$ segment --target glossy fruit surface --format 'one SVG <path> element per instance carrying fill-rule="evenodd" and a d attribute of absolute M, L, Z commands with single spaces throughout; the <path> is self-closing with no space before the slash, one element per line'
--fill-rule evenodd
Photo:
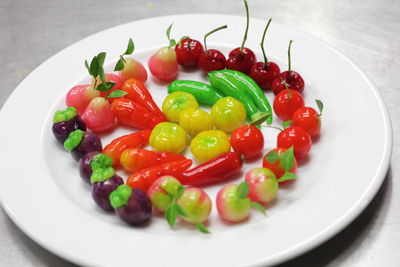
<path fill-rule="evenodd" d="M 308 132 L 311 137 L 318 135 L 320 133 L 321 125 L 320 115 L 316 112 L 316 110 L 310 107 L 301 107 L 303 108 L 299 108 L 296 112 L 295 111 L 291 118 L 292 122 L 292 126 L 297 126 L 302 128 Z"/>
<path fill-rule="evenodd" d="M 100 92 L 94 89 L 92 85 L 79 85 L 74 87 L 67 93 L 66 100 L 66 105 L 69 107 L 75 107 L 77 111 L 80 116 L 82 115 L 86 108 L 92 100 L 93 99 L 100 96 Z"/>
<path fill-rule="evenodd" d="M 110 203 L 109 196 L 111 193 L 113 191 L 120 185 L 124 184 L 124 180 L 120 177 L 117 175 L 115 175 L 110 178 L 104 181 L 96 182 L 92 185 L 92 196 L 97 205 L 104 210 L 108 211 L 112 211 L 114 209 L 113 208 Z"/>
<path fill-rule="evenodd" d="M 163 176 L 154 181 L 148 190 L 147 194 L 156 210 L 163 212 L 169 207 L 172 202 L 173 198 L 178 192 L 178 187 L 182 184 L 172 176 Z"/>
<path fill-rule="evenodd" d="M 125 58 L 125 65 L 124 69 L 120 71 L 120 75 L 123 82 L 124 82 L 129 79 L 134 78 L 139 80 L 144 83 L 146 82 L 148 77 L 147 72 L 143 65 L 139 62 L 135 60 L 132 58 Z"/>
<path fill-rule="evenodd" d="M 124 221 L 129 224 L 134 225 L 139 225 L 144 223 L 150 219 L 152 212 L 152 206 L 150 200 L 145 193 L 138 189 L 132 189 L 132 193 L 127 202 L 127 204 L 116 209 L 116 214 Z"/>
<path fill-rule="evenodd" d="M 175 47 L 175 51 L 177 56 L 177 60 L 179 64 L 183 67 L 196 67 L 198 63 L 198 61 L 200 54 L 205 51 L 204 50 L 203 46 L 199 41 L 189 38 L 183 38 Z"/>
<path fill-rule="evenodd" d="M 263 167 L 268 169 L 272 171 L 275 175 L 277 179 L 284 175 L 285 171 L 283 167 L 281 159 L 278 159 L 272 163 L 270 162 L 266 159 L 267 155 L 273 151 L 278 153 L 278 156 L 282 156 L 286 150 L 286 148 L 283 148 L 279 147 L 270 151 L 264 156 L 263 161 Z M 297 167 L 297 162 L 295 158 L 293 162 L 293 166 L 289 171 L 289 172 L 294 173 L 296 173 Z"/>
<path fill-rule="evenodd" d="M 272 171 L 266 168 L 254 168 L 246 173 L 245 177 L 245 181 L 249 184 L 249 193 L 248 197 L 249 197 L 251 201 L 257 202 L 262 205 L 272 201 L 275 199 L 278 192 L 278 183 L 274 174 Z"/>
<path fill-rule="evenodd" d="M 226 59 L 223 53 L 218 50 L 214 49 L 209 49 L 201 54 L 199 57 L 198 61 L 198 65 L 201 70 L 207 73 L 214 70 L 220 70 L 225 69 L 226 63 Z"/>
<path fill-rule="evenodd" d="M 151 147 L 158 151 L 176 153 L 180 153 L 186 148 L 187 142 L 187 134 L 184 129 L 177 124 L 169 122 L 164 122 L 156 125 L 150 134 L 149 143 Z"/>
<path fill-rule="evenodd" d="M 246 110 L 243 104 L 239 101 L 232 97 L 224 97 L 216 102 L 213 106 L 211 110 L 211 116 L 214 124 L 217 129 L 230 133 L 242 124 L 246 119 Z"/>
<path fill-rule="evenodd" d="M 91 184 L 90 179 L 92 172 L 91 162 L 93 158 L 97 155 L 101 153 L 102 152 L 96 151 L 92 152 L 90 152 L 85 154 L 82 158 L 79 164 L 79 169 L 81 178 L 86 182 L 86 183 Z"/>
<path fill-rule="evenodd" d="M 193 137 L 195 137 L 199 132 L 213 129 L 214 126 L 211 115 L 205 111 L 201 109 L 197 108 L 187 108 L 180 113 L 179 118 L 179 125 L 188 133 Z"/>
<path fill-rule="evenodd" d="M 292 145 L 294 150 L 294 155 L 297 160 L 304 158 L 308 154 L 311 149 L 312 142 L 309 134 L 303 129 L 296 126 L 292 126 L 285 129 L 278 134 L 277 141 L 277 146 L 284 148 L 290 148 Z"/>
<path fill-rule="evenodd" d="M 266 67 L 264 63 L 265 62 L 258 62 L 253 65 L 249 74 L 251 78 L 253 78 L 259 86 L 263 89 L 270 89 L 273 81 L 278 77 L 280 73 L 280 69 L 278 65 L 276 63 L 269 61 Z"/>
<path fill-rule="evenodd" d="M 202 189 L 194 187 L 187 187 L 184 192 L 182 196 L 177 200 L 177 204 L 185 211 L 188 216 L 186 217 L 179 216 L 184 220 L 190 223 L 202 223 L 207 220 L 212 208 L 212 203 L 209 197 Z"/>
<path fill-rule="evenodd" d="M 245 73 L 249 73 L 252 67 L 256 61 L 256 57 L 254 53 L 251 49 L 244 47 L 243 47 L 242 51 L 240 47 L 239 47 L 234 49 L 229 53 L 229 56 L 226 62 L 226 68 L 229 69 L 236 70 Z"/>
<path fill-rule="evenodd" d="M 262 132 L 256 127 L 252 125 L 242 125 L 233 131 L 230 137 L 230 142 L 233 150 L 243 155 L 245 159 L 250 159 L 258 156 L 261 152 L 264 147 L 264 138 Z"/>
<path fill-rule="evenodd" d="M 166 47 L 162 47 L 149 59 L 148 64 L 150 70 L 153 75 L 161 81 L 166 82 L 174 80 L 178 74 L 178 65 L 176 53 L 174 49 Z"/>
<path fill-rule="evenodd" d="M 162 107 L 162 111 L 169 121 L 174 122 L 179 122 L 179 116 L 181 112 L 188 108 L 193 108 L 197 109 L 199 107 L 198 103 L 196 99 L 192 94 L 184 92 L 179 91 L 171 93 L 167 96 L 163 102 Z"/>
<path fill-rule="evenodd" d="M 296 91 L 300 93 L 302 93 L 304 89 L 304 81 L 302 77 L 297 72 L 293 71 L 285 71 L 281 73 L 280 73 L 279 77 L 272 81 L 271 88 L 275 95 L 279 94 L 282 91 L 288 88 Z"/>
<path fill-rule="evenodd" d="M 230 144 L 229 139 L 225 132 L 218 130 L 209 130 L 207 131 L 203 131 L 196 135 L 192 140 L 190 144 L 190 148 L 193 155 L 198 161 L 203 162 L 210 160 L 218 156 L 230 151 Z"/>
<path fill-rule="evenodd" d="M 251 202 L 249 198 L 239 198 L 237 193 L 238 185 L 226 185 L 218 192 L 216 200 L 217 208 L 219 214 L 221 218 L 229 222 L 239 222 L 245 220 L 249 216 L 251 208 Z"/>
<path fill-rule="evenodd" d="M 304 100 L 300 93 L 296 91 L 292 90 L 288 89 L 290 90 L 284 90 L 279 93 L 275 98 L 273 103 L 273 107 L 274 111 L 278 118 L 279 118 L 283 121 L 290 120 L 292 116 L 299 108 L 304 107 Z"/>
<path fill-rule="evenodd" d="M 107 131 L 113 128 L 115 123 L 115 116 L 111 109 L 109 102 L 105 98 L 101 97 L 96 97 L 91 101 L 85 110 L 82 116 L 82 119 L 85 123 L 88 128 L 94 132 L 98 133 Z"/>
<path fill-rule="evenodd" d="M 53 124 L 52 129 L 54 135 L 59 142 L 62 143 L 68 138 L 69 133 L 70 133 L 75 130 L 79 129 L 86 132 L 86 128 L 85 123 L 84 123 L 78 115 L 70 120 L 56 123 Z"/>
<path fill-rule="evenodd" d="M 83 138 L 77 147 L 71 151 L 74 159 L 79 160 L 87 153 L 97 151 L 101 152 L 102 150 L 102 146 L 100 138 L 95 134 L 89 131 L 86 131 Z"/>

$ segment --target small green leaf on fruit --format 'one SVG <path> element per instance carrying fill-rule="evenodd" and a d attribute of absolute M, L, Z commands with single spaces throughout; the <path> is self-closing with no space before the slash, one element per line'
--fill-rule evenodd
<path fill-rule="evenodd" d="M 90 72 L 90 68 L 87 60 L 86 59 L 84 63 L 86 68 L 88 71 L 90 75 L 91 73 Z"/>
<path fill-rule="evenodd" d="M 275 151 L 272 151 L 268 153 L 265 157 L 265 158 L 269 163 L 273 163 L 279 159 L 280 158 L 279 154 Z"/>
<path fill-rule="evenodd" d="M 172 22 L 171 26 L 170 24 L 166 31 L 166 33 L 168 40 L 172 39 L 170 38 L 170 34 L 173 24 Z"/>
<path fill-rule="evenodd" d="M 116 90 L 112 92 L 108 95 L 108 97 L 106 98 L 110 98 L 121 97 L 127 94 L 127 92 L 120 90 Z"/>
<path fill-rule="evenodd" d="M 94 77 L 97 77 L 99 74 L 99 63 L 96 57 L 94 57 L 91 62 L 90 65 L 89 69 L 89 73 Z"/>
<path fill-rule="evenodd" d="M 248 196 L 249 190 L 249 184 L 245 181 L 240 184 L 239 185 L 237 188 L 237 192 L 238 198 L 246 198 Z"/>
<path fill-rule="evenodd" d="M 106 79 L 103 67 L 102 66 L 101 64 L 99 67 L 99 71 L 98 76 L 99 74 L 100 80 L 103 82 L 101 83 L 106 83 Z"/>
<path fill-rule="evenodd" d="M 102 52 L 97 55 L 97 60 L 99 64 L 99 66 L 103 66 L 106 56 L 106 53 L 104 52 Z"/>
<path fill-rule="evenodd" d="M 175 199 L 179 199 L 183 194 L 185 190 L 185 187 L 181 185 L 180 184 L 177 188 L 177 192 L 175 196 Z"/>
<path fill-rule="evenodd" d="M 201 222 L 196 222 L 196 224 L 195 224 L 198 230 L 203 233 L 209 234 L 211 233 L 204 224 L 200 223 Z"/>
<path fill-rule="evenodd" d="M 322 101 L 318 99 L 315 100 L 319 110 L 320 114 L 319 114 L 321 117 L 323 109 L 324 106 Z"/>
<path fill-rule="evenodd" d="M 124 54 L 125 55 L 131 55 L 133 53 L 135 46 L 134 48 L 134 44 L 132 38 L 130 38 L 128 42 L 128 45 L 126 50 Z"/>
<path fill-rule="evenodd" d="M 187 218 L 188 216 L 188 215 L 184 209 L 178 204 L 176 204 L 176 209 L 178 214 L 183 217 Z"/>
<path fill-rule="evenodd" d="M 165 218 L 172 229 L 173 228 L 174 228 L 176 220 L 177 214 L 176 203 L 172 203 L 166 210 L 165 214 Z"/>
<path fill-rule="evenodd" d="M 284 152 L 282 156 L 281 161 L 282 167 L 283 167 L 285 171 L 290 171 L 288 170 L 292 169 L 294 162 L 294 157 L 293 146 L 292 146 Z"/>
<path fill-rule="evenodd" d="M 124 63 L 122 59 L 119 59 L 116 65 L 115 66 L 114 71 L 119 71 L 124 69 Z"/>
<path fill-rule="evenodd" d="M 260 204 L 256 202 L 251 202 L 251 206 L 258 211 L 266 216 L 267 216 L 267 214 L 264 207 Z"/>
<path fill-rule="evenodd" d="M 176 41 L 174 39 L 170 39 L 169 42 L 169 46 L 168 47 L 170 48 L 176 45 Z"/>
<path fill-rule="evenodd" d="M 292 123 L 292 121 L 290 120 L 286 120 L 288 121 L 283 122 L 282 126 L 284 129 L 291 125 Z"/>
<path fill-rule="evenodd" d="M 289 172 L 285 172 L 284 175 L 282 175 L 278 180 L 277 178 L 277 182 L 281 182 L 297 179 L 297 175 L 293 173 Z"/>
<path fill-rule="evenodd" d="M 106 92 L 109 90 L 107 86 L 103 83 L 102 83 L 98 85 L 96 89 L 97 91 Z"/>

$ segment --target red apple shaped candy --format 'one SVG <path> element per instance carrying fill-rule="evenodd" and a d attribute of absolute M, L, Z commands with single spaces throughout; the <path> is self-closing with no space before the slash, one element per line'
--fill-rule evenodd
<path fill-rule="evenodd" d="M 291 45 L 293 41 L 291 40 L 290 39 L 288 50 L 288 70 L 283 72 L 272 82 L 271 87 L 272 90 L 275 95 L 279 94 L 279 93 L 285 89 L 289 88 L 290 89 L 295 90 L 300 93 L 302 93 L 304 89 L 304 81 L 302 77 L 296 72 L 291 69 L 291 57 L 290 53 Z"/>
<path fill-rule="evenodd" d="M 236 70 L 245 73 L 249 73 L 253 65 L 256 61 L 256 57 L 254 53 L 251 49 L 244 47 L 247 37 L 249 25 L 249 12 L 248 5 L 246 0 L 244 0 L 245 7 L 246 11 L 246 27 L 241 47 L 236 48 L 232 50 L 229 54 L 229 56 L 226 63 L 226 68 L 229 69 Z"/>
<path fill-rule="evenodd" d="M 269 169 L 275 174 L 276 178 L 280 179 L 282 177 L 288 172 L 292 174 L 295 174 L 297 169 L 297 162 L 295 158 L 293 158 L 293 161 L 291 165 L 289 157 L 293 157 L 293 150 L 292 148 L 290 152 L 289 150 L 284 148 L 279 147 L 270 151 L 264 156 L 263 161 L 263 167 Z"/>
<path fill-rule="evenodd" d="M 295 159 L 299 160 L 307 156 L 311 149 L 312 141 L 310 136 L 307 131 L 302 128 L 296 126 L 292 126 L 285 129 L 278 134 L 277 141 L 277 147 L 289 148 L 293 147 Z"/>
<path fill-rule="evenodd" d="M 181 39 L 175 47 L 175 51 L 177 56 L 178 63 L 183 67 L 188 68 L 196 67 L 198 63 L 198 59 L 200 55 L 204 50 L 203 45 L 198 41 L 187 37 L 182 39 Z"/>
<path fill-rule="evenodd" d="M 203 51 L 200 55 L 198 59 L 198 65 L 200 69 L 206 73 L 211 72 L 209 71 L 220 70 L 225 69 L 226 63 L 226 59 L 223 53 L 218 50 L 214 49 L 212 49 L 208 50 L 207 47 L 206 40 L 208 36 L 222 29 L 223 29 L 227 28 L 227 24 L 223 26 L 219 27 L 205 34 L 204 39 L 204 43 L 205 51 Z"/>
<path fill-rule="evenodd" d="M 321 118 L 323 107 L 323 102 L 317 99 L 316 102 L 319 109 L 319 114 L 314 108 L 310 107 L 304 107 L 300 108 L 295 112 L 293 114 L 291 118 L 292 124 L 292 126 L 297 126 L 302 128 L 308 132 L 311 137 L 316 136 L 320 133 L 321 125 Z"/>
<path fill-rule="evenodd" d="M 107 131 L 113 128 L 115 121 L 115 117 L 112 111 L 111 112 L 111 107 L 109 103 L 105 98 L 101 97 L 95 97 L 89 104 L 82 115 L 82 119 L 85 123 L 87 127 L 93 131 L 98 133 Z"/>
<path fill-rule="evenodd" d="M 176 53 L 173 47 L 176 43 L 175 40 L 170 38 L 170 32 L 172 27 L 172 23 L 168 28 L 166 32 L 169 42 L 170 42 L 168 47 L 162 47 L 149 59 L 148 64 L 150 70 L 153 75 L 161 81 L 166 82 L 176 79 L 178 72 L 178 63 Z"/>
<path fill-rule="evenodd" d="M 131 38 L 130 38 L 125 52 L 123 53 L 125 54 L 120 55 L 120 59 L 117 63 L 114 69 L 114 71 L 120 71 L 120 76 L 122 80 L 122 83 L 129 79 L 134 78 L 139 80 L 144 83 L 146 82 L 147 78 L 147 73 L 143 65 L 139 62 L 132 58 L 126 58 L 125 60 L 124 56 L 133 54 L 134 48 L 134 44 Z M 116 89 L 114 90 L 118 90 L 120 89 Z"/>
<path fill-rule="evenodd" d="M 69 107 L 75 107 L 79 116 L 81 116 L 88 105 L 94 98 L 100 96 L 100 92 L 94 89 L 95 88 L 91 85 L 78 85 L 74 87 L 67 93 L 66 100 L 66 105 Z"/>
<path fill-rule="evenodd" d="M 270 24 L 272 19 L 269 19 L 269 20 L 264 30 L 261 43 L 260 45 L 261 47 L 264 59 L 264 62 L 258 62 L 253 65 L 250 72 L 250 77 L 254 79 L 259 86 L 264 89 L 272 88 L 271 87 L 271 85 L 274 79 L 278 77 L 280 73 L 280 69 L 278 65 L 275 63 L 270 61 L 269 62 L 264 49 L 264 41 L 267 30 Z"/>

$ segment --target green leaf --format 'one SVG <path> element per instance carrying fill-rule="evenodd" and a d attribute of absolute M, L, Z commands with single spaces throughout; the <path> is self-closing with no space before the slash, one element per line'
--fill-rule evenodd
<path fill-rule="evenodd" d="M 90 75 L 91 75 L 90 70 L 90 68 L 87 60 L 86 59 L 84 63 L 85 65 L 85 66 L 87 69 Z"/>
<path fill-rule="evenodd" d="M 93 58 L 90 64 L 89 71 L 89 72 L 94 78 L 98 76 L 99 74 L 99 65 L 98 61 L 96 57 L 93 57 Z"/>
<path fill-rule="evenodd" d="M 176 45 L 176 41 L 174 39 L 170 39 L 169 42 L 169 46 L 168 47 L 170 48 Z"/>
<path fill-rule="evenodd" d="M 260 204 L 256 202 L 251 202 L 251 206 L 258 211 L 266 216 L 267 216 L 266 211 L 265 213 L 265 208 Z"/>
<path fill-rule="evenodd" d="M 99 74 L 98 74 L 102 82 L 102 83 L 106 83 L 106 79 L 103 67 L 100 65 L 99 68 Z"/>
<path fill-rule="evenodd" d="M 108 97 L 106 98 L 110 98 L 121 97 L 127 94 L 127 92 L 120 90 L 116 90 L 112 92 L 108 95 Z"/>
<path fill-rule="evenodd" d="M 106 53 L 104 52 L 102 52 L 97 55 L 97 60 L 99 64 L 99 66 L 103 66 L 106 56 Z"/>
<path fill-rule="evenodd" d="M 245 181 L 241 183 L 237 188 L 237 192 L 238 198 L 246 198 L 249 192 L 249 184 Z"/>
<path fill-rule="evenodd" d="M 321 117 L 323 109 L 324 106 L 322 101 L 318 99 L 315 100 L 319 110 L 320 114 L 319 114 Z"/>
<path fill-rule="evenodd" d="M 170 35 L 171 30 L 173 25 L 173 23 L 170 25 L 169 26 L 166 31 L 166 33 L 168 40 L 171 40 Z"/>
<path fill-rule="evenodd" d="M 177 189 L 177 192 L 174 198 L 175 199 L 179 199 L 183 194 L 185 190 L 185 187 L 181 185 L 179 185 Z"/>
<path fill-rule="evenodd" d="M 284 152 L 281 159 L 281 164 L 285 171 L 290 171 L 288 170 L 292 169 L 294 162 L 294 157 L 293 146 L 292 146 Z"/>
<path fill-rule="evenodd" d="M 108 87 L 108 91 L 112 89 L 115 85 L 115 83 L 113 82 L 107 81 L 106 84 L 107 89 Z"/>
<path fill-rule="evenodd" d="M 196 222 L 196 224 L 195 224 L 198 230 L 203 233 L 209 234 L 211 233 L 204 224 L 200 223 L 201 222 Z"/>
<path fill-rule="evenodd" d="M 269 163 L 273 163 L 279 159 L 280 158 L 279 154 L 275 151 L 272 151 L 268 153 L 265 157 L 265 158 Z"/>
<path fill-rule="evenodd" d="M 98 91 L 104 92 L 108 92 L 109 90 L 107 86 L 103 83 L 102 83 L 98 85 L 96 89 Z"/>
<path fill-rule="evenodd" d="M 165 214 L 165 218 L 172 229 L 173 228 L 174 228 L 176 220 L 177 214 L 176 204 L 174 201 L 166 210 Z"/>
<path fill-rule="evenodd" d="M 131 55 L 133 53 L 135 46 L 134 48 L 134 44 L 132 38 L 130 38 L 128 42 L 128 45 L 126 50 L 124 54 L 125 55 Z"/>
<path fill-rule="evenodd" d="M 116 65 L 115 66 L 114 71 L 119 71 L 124 69 L 124 63 L 122 59 L 119 59 Z"/>
<path fill-rule="evenodd" d="M 186 217 L 184 218 L 188 217 L 188 215 L 184 209 L 178 204 L 176 204 L 176 207 L 177 213 L 183 217 Z"/>
<path fill-rule="evenodd" d="M 282 124 L 282 127 L 285 129 L 286 128 L 292 124 L 292 121 L 290 120 L 286 120 L 288 121 L 284 121 Z"/>
<path fill-rule="evenodd" d="M 285 172 L 284 175 L 282 175 L 278 180 L 277 178 L 277 182 L 283 182 L 285 181 L 297 179 L 297 175 L 293 173 L 289 172 Z"/>

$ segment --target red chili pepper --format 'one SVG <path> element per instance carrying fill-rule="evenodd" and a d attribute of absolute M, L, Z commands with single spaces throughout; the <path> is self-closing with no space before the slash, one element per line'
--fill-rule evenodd
<path fill-rule="evenodd" d="M 124 97 L 129 99 L 140 105 L 145 108 L 164 121 L 166 120 L 164 115 L 157 105 L 154 101 L 151 95 L 145 85 L 140 80 L 134 79 L 129 79 L 123 84 L 122 89 L 124 91 L 128 93 L 124 96 Z"/>
<path fill-rule="evenodd" d="M 141 190 L 146 193 L 153 182 L 160 177 L 166 175 L 176 176 L 181 173 L 188 169 L 192 164 L 192 160 L 186 159 L 187 160 L 177 161 L 162 164 L 147 168 L 135 173 L 128 177 L 126 184 L 132 188 L 136 188 Z"/>
<path fill-rule="evenodd" d="M 118 120 L 122 125 L 140 129 L 152 129 L 156 125 L 161 122 L 165 122 L 165 118 L 164 120 L 156 116 L 151 112 L 146 109 L 133 101 L 129 99 L 123 98 L 119 98 L 114 100 L 111 106 L 113 112 Z"/>
<path fill-rule="evenodd" d="M 183 172 L 175 176 L 182 184 L 194 186 L 202 186 L 217 183 L 222 181 L 228 178 L 233 174 L 241 169 L 242 165 L 242 160 L 239 153 L 235 152 L 228 152 L 208 161 L 189 170 Z"/>
<path fill-rule="evenodd" d="M 113 162 L 113 166 L 120 166 L 120 158 L 123 151 L 129 148 L 140 147 L 148 144 L 150 134 L 152 130 L 143 130 L 131 134 L 125 135 L 115 139 L 105 146 L 102 152 L 112 158 Z"/>
<path fill-rule="evenodd" d="M 127 170 L 132 172 L 136 172 L 142 169 L 147 168 L 169 162 L 185 160 L 186 159 L 183 155 L 173 153 L 165 152 L 152 151 L 139 148 L 130 148 L 125 150 L 121 155 L 120 162 L 123 167 Z"/>

